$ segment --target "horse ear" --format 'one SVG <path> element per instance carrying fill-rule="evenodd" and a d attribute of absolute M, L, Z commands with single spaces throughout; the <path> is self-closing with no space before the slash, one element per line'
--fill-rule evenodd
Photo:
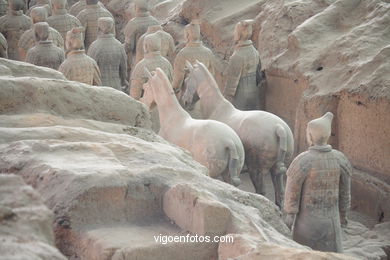
<path fill-rule="evenodd" d="M 210 73 L 206 66 L 201 62 L 197 60 L 196 63 L 198 66 L 199 67 L 206 73 L 206 75 L 210 74 Z"/>
<path fill-rule="evenodd" d="M 191 63 L 187 60 L 186 61 L 186 66 L 189 70 L 193 70 L 193 67 Z"/>

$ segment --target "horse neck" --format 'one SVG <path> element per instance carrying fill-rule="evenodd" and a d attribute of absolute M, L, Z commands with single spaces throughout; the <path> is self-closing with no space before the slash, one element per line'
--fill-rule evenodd
<path fill-rule="evenodd" d="M 154 99 L 156 104 L 158 108 L 160 123 L 162 126 L 166 124 L 173 126 L 172 123 L 184 120 L 189 116 L 181 106 L 177 100 L 173 92 L 168 90 L 163 86 L 156 88 L 157 91 L 154 91 Z"/>
<path fill-rule="evenodd" d="M 200 103 L 202 111 L 203 116 L 207 118 L 209 118 L 214 114 L 218 114 L 220 109 L 224 109 L 224 98 L 218 87 L 211 83 L 207 80 L 201 80 L 201 81 L 198 87 L 198 91 L 197 92 L 200 99 Z"/>

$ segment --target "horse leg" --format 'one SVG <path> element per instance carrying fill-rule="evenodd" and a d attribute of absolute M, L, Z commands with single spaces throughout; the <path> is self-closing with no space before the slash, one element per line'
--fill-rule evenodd
<path fill-rule="evenodd" d="M 275 194 L 275 204 L 281 209 L 283 209 L 284 199 L 284 183 L 283 179 L 284 175 L 285 172 L 283 168 L 277 167 L 277 164 L 275 164 L 271 169 L 271 178 L 273 183 Z"/>
<path fill-rule="evenodd" d="M 265 195 L 265 188 L 263 178 L 264 174 L 267 174 L 268 170 L 257 170 L 253 168 L 249 167 L 249 172 L 251 180 L 255 188 L 255 192 L 258 194 Z"/>

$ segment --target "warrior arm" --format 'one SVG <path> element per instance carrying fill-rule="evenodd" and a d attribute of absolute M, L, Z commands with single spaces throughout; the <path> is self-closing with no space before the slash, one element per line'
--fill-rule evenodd
<path fill-rule="evenodd" d="M 139 100 L 141 98 L 142 92 L 142 85 L 143 87 L 142 80 L 140 79 L 131 79 L 130 94 L 130 96 L 137 100 Z"/>
<path fill-rule="evenodd" d="M 285 196 L 285 200 L 284 209 L 286 213 L 291 214 L 295 214 L 299 212 L 302 187 L 307 175 L 308 171 L 300 166 L 302 165 L 300 156 L 298 156 L 292 163 L 288 169 L 286 175 L 287 175 L 287 179 Z"/>
<path fill-rule="evenodd" d="M 124 44 L 127 55 L 129 55 L 129 53 L 133 53 L 136 47 L 137 42 L 136 41 L 136 26 L 132 21 L 128 21 L 130 22 L 126 25 L 124 32 L 125 36 L 125 42 Z"/>
<path fill-rule="evenodd" d="M 223 94 L 229 101 L 232 101 L 235 95 L 236 91 L 242 72 L 241 60 L 238 56 L 238 55 L 233 54 L 230 59 L 229 62 L 228 66 L 224 74 L 225 78 L 226 78 L 226 82 Z"/>
<path fill-rule="evenodd" d="M 347 224 L 347 213 L 350 207 L 351 197 L 350 191 L 351 181 L 352 167 L 349 161 L 345 157 L 344 161 L 341 165 L 341 170 L 339 186 L 339 207 L 341 222 L 343 224 Z"/>
<path fill-rule="evenodd" d="M 127 56 L 125 51 L 123 47 L 121 51 L 122 52 L 120 66 L 119 73 L 121 81 L 121 85 L 123 86 L 127 86 L 128 85 L 127 76 L 128 78 L 127 71 Z"/>
<path fill-rule="evenodd" d="M 93 81 L 93 85 L 97 86 L 101 86 L 102 85 L 101 78 L 101 73 L 99 68 L 96 62 L 94 62 L 94 70 Z"/>
<path fill-rule="evenodd" d="M 175 92 L 180 90 L 182 86 L 184 80 L 185 74 L 185 61 L 182 54 L 180 52 L 176 57 L 174 63 L 174 72 L 173 81 L 172 85 Z"/>

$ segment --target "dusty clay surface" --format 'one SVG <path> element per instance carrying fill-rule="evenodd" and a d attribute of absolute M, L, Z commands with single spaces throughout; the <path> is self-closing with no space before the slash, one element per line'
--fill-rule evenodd
<path fill-rule="evenodd" d="M 0 174 L 0 238 L 1 242 L 0 247 L 1 254 L 0 259 L 27 259 L 64 260 L 66 259 L 55 246 L 54 241 L 54 234 L 52 228 L 53 214 L 43 203 L 41 196 L 30 186 L 26 185 L 21 177 L 13 174 Z"/>
<path fill-rule="evenodd" d="M 110 88 L 90 87 L 80 83 L 60 80 L 5 76 L 0 78 L 2 85 L 0 107 L 2 111 L 0 133 L 0 171 L 6 174 L 13 173 L 20 176 L 42 196 L 44 202 L 54 213 L 54 229 L 56 244 L 64 255 L 71 259 L 90 259 L 94 256 L 104 259 L 203 259 L 225 259 L 247 253 L 243 248 L 253 245 L 253 250 L 266 243 L 281 255 L 304 251 L 312 258 L 319 254 L 290 240 L 288 230 L 281 218 L 281 213 L 272 202 L 262 196 L 242 191 L 221 181 L 210 179 L 205 168 L 194 161 L 188 153 L 169 144 L 148 130 L 136 126 L 150 127 L 150 120 L 143 105 L 132 99 L 123 100 L 123 94 Z M 244 238 L 244 243 L 198 243 L 169 244 L 164 246 L 155 242 L 153 236 L 161 234 L 186 234 L 188 233 L 202 235 L 220 235 L 229 234 Z M 320 253 L 327 259 L 349 259 L 352 257 L 329 253 Z M 28 101 L 18 102 L 20 92 L 30 97 Z M 84 101 L 82 109 L 78 97 L 95 100 L 90 103 Z M 55 95 L 64 97 L 55 99 Z M 99 100 L 106 100 L 102 105 Z M 50 93 L 54 96 L 47 98 Z"/>
<path fill-rule="evenodd" d="M 203 42 L 215 55 L 215 77 L 220 87 L 225 84 L 222 74 L 234 49 L 233 32 L 236 22 L 246 19 L 254 19 L 252 42 L 259 52 L 266 80 L 265 110 L 274 113 L 284 119 L 294 132 L 296 154 L 307 149 L 305 133 L 307 122 L 329 111 L 335 115 L 330 144 L 348 157 L 354 168 L 352 176 L 352 210 L 348 227 L 342 230 L 344 254 L 324 253 L 311 250 L 291 240 L 289 231 L 282 219 L 282 212 L 275 206 L 271 182 L 267 178 L 266 191 L 268 198 L 251 193 L 254 189 L 245 173 L 242 177 L 243 183 L 238 188 L 208 177 L 206 169 L 192 159 L 189 153 L 165 141 L 151 130 L 152 124 L 149 112 L 143 104 L 112 88 L 92 86 L 67 80 L 58 71 L 0 58 L 0 242 L 1 260 L 16 257 L 20 259 L 197 259 L 354 259 L 387 260 L 390 255 L 390 131 L 389 44 L 390 4 L 388 0 L 239 0 L 184 0 L 149 0 L 150 11 L 173 37 L 176 45 L 176 55 L 184 46 L 184 27 L 194 18 L 199 18 Z M 133 0 L 111 0 L 104 3 L 115 19 L 116 37 L 123 43 L 123 28 L 135 14 Z M 154 235 L 232 235 L 235 243 L 156 243 Z"/>

